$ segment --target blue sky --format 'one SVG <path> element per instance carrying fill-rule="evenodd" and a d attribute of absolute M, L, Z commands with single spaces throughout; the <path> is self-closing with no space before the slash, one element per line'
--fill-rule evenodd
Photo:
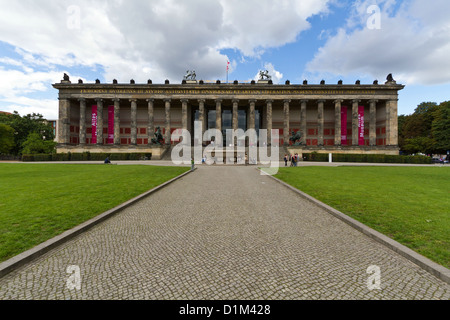
<path fill-rule="evenodd" d="M 327 0 L 245 0 L 189 0 L 185 1 L 167 0 L 82 0 L 75 2 L 56 0 L 30 0 L 12 1 L 0 0 L 3 9 L 0 15 L 0 110 L 25 114 L 34 112 L 43 114 L 47 119 L 56 119 L 58 112 L 57 92 L 50 84 L 61 81 L 63 73 L 68 73 L 75 82 L 80 78 L 89 82 L 99 79 L 103 82 L 111 82 L 114 78 L 127 84 L 131 78 L 144 83 L 149 79 L 161 84 L 165 79 L 180 83 L 187 69 L 196 69 L 197 78 L 214 81 L 218 79 L 225 80 L 227 60 L 231 63 L 229 80 L 247 81 L 256 78 L 259 70 L 268 69 L 277 83 L 301 83 L 305 78 L 311 83 L 318 83 L 323 79 L 328 83 L 336 83 L 340 79 L 352 85 L 356 80 L 370 84 L 376 79 L 383 84 L 388 73 L 392 73 L 396 81 L 407 86 L 400 92 L 399 114 L 411 114 L 419 103 L 426 101 L 440 102 L 450 100 L 450 20 L 446 17 L 450 9 L 450 0 L 412 0 L 367 0 L 349 1 Z"/>

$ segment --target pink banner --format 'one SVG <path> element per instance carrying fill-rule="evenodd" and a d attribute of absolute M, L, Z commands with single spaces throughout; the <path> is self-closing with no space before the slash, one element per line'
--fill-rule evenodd
<path fill-rule="evenodd" d="M 97 105 L 93 105 L 92 108 L 92 137 L 91 142 L 92 144 L 96 144 L 97 142 L 97 120 L 98 116 L 97 111 Z"/>
<path fill-rule="evenodd" d="M 108 106 L 108 137 L 107 144 L 114 144 L 114 106 Z"/>
<path fill-rule="evenodd" d="M 364 137 L 364 114 L 364 106 L 359 106 L 358 111 L 358 143 L 361 147 L 362 146 L 365 144 Z"/>
<path fill-rule="evenodd" d="M 347 113 L 348 107 L 346 106 L 342 106 L 341 109 L 341 145 L 346 145 L 348 144 L 347 137 Z"/>

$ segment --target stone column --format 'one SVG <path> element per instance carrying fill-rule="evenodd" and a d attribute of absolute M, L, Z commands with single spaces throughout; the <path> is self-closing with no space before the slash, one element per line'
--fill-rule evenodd
<path fill-rule="evenodd" d="M 188 118 L 187 112 L 188 106 L 188 101 L 187 99 L 183 99 L 181 100 L 182 106 L 182 128 L 183 130 L 187 130 Z M 189 144 L 188 138 L 184 133 L 183 135 L 183 139 L 182 144 L 187 145 L 185 144 Z"/>
<path fill-rule="evenodd" d="M 182 128 L 183 130 L 187 130 L 187 113 L 188 101 L 187 99 L 183 99 L 181 100 L 182 106 Z"/>
<path fill-rule="evenodd" d="M 148 107 L 148 120 L 147 129 L 148 141 L 148 145 L 152 145 L 152 140 L 154 137 L 155 130 L 154 125 L 154 99 L 147 99 Z"/>
<path fill-rule="evenodd" d="M 70 142 L 70 101 L 67 99 L 61 99 L 60 97 L 59 102 L 59 109 L 58 132 L 58 142 L 62 144 L 69 144 Z"/>
<path fill-rule="evenodd" d="M 371 100 L 369 101 L 370 105 L 370 117 L 369 132 L 370 146 L 376 146 L 376 102 L 377 104 L 378 100 Z"/>
<path fill-rule="evenodd" d="M 352 144 L 353 146 L 357 146 L 359 145 L 358 124 L 358 115 L 359 115 L 358 111 L 359 103 L 361 100 L 353 100 L 352 103 Z"/>
<path fill-rule="evenodd" d="M 200 99 L 198 100 L 199 104 L 199 121 L 201 122 L 202 128 L 202 138 L 206 130 L 205 115 L 205 99 Z"/>
<path fill-rule="evenodd" d="M 323 146 L 324 144 L 324 104 L 325 100 L 319 100 L 317 101 L 318 105 L 318 146 Z"/>
<path fill-rule="evenodd" d="M 97 104 L 97 145 L 103 145 L 103 99 L 98 99 L 96 100 Z"/>
<path fill-rule="evenodd" d="M 85 146 L 86 144 L 86 101 L 84 98 L 80 98 L 82 99 L 79 99 L 80 105 L 80 122 L 79 126 L 80 130 L 79 135 L 79 142 L 80 146 Z"/>
<path fill-rule="evenodd" d="M 221 99 L 217 99 L 216 102 L 216 129 L 220 131 L 222 131 L 222 107 L 221 105 L 222 101 Z"/>
<path fill-rule="evenodd" d="M 388 100 L 386 103 L 387 122 L 386 127 L 386 145 L 391 146 L 398 146 L 398 101 L 397 99 L 395 100 Z"/>
<path fill-rule="evenodd" d="M 137 143 L 137 100 L 135 99 L 130 99 L 131 105 L 131 145 L 136 145 Z"/>
<path fill-rule="evenodd" d="M 271 145 L 273 122 L 273 115 L 272 117 L 273 111 L 273 100 L 268 100 L 266 101 L 267 107 L 267 120 L 266 118 L 267 123 L 266 128 L 267 126 L 267 143 L 269 147 Z"/>
<path fill-rule="evenodd" d="M 256 100 L 252 99 L 253 100 L 249 100 L 249 128 L 247 129 L 255 129 L 255 110 Z"/>
<path fill-rule="evenodd" d="M 289 137 L 290 131 L 289 133 L 290 127 L 290 123 L 289 125 L 290 119 L 289 105 L 291 101 L 292 100 L 284 100 L 284 126 L 283 133 L 284 145 L 289 145 Z"/>
<path fill-rule="evenodd" d="M 301 100 L 301 114 L 300 118 L 301 117 L 300 121 L 301 123 L 300 128 L 301 126 L 301 132 L 302 136 L 301 137 L 301 141 L 302 145 L 306 145 L 307 130 L 307 126 L 306 109 L 308 100 Z"/>
<path fill-rule="evenodd" d="M 335 105 L 335 138 L 334 145 L 337 146 L 341 146 L 342 130 L 341 125 L 341 109 L 343 100 L 336 100 L 334 101 Z"/>
<path fill-rule="evenodd" d="M 237 99 L 233 99 L 232 102 L 233 103 L 232 126 L 233 130 L 237 130 L 238 128 L 238 112 L 239 100 Z"/>
<path fill-rule="evenodd" d="M 121 143 L 120 138 L 120 99 L 115 99 L 113 100 L 114 102 L 114 145 L 118 146 Z"/>
<path fill-rule="evenodd" d="M 167 145 L 171 145 L 171 113 L 170 115 L 171 109 L 171 99 L 166 99 L 164 100 L 165 104 L 165 144 Z"/>

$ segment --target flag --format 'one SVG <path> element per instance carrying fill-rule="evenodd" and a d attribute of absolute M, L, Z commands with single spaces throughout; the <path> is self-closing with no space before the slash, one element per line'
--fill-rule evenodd
<path fill-rule="evenodd" d="M 227 61 L 227 73 L 229 71 L 229 67 L 230 63 L 231 62 Z"/>

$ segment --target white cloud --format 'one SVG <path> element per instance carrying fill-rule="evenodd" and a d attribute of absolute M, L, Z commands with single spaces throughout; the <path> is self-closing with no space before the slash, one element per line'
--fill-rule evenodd
<path fill-rule="evenodd" d="M 346 75 L 357 74 L 361 76 L 371 76 L 383 81 L 388 73 L 393 73 L 396 80 L 406 84 L 422 84 L 426 85 L 446 83 L 450 82 L 450 22 L 446 16 L 450 9 L 450 2 L 446 0 L 437 0 L 432 3 L 424 0 L 416 0 L 405 2 L 398 8 L 394 8 L 394 1 L 388 1 L 378 1 L 382 9 L 381 16 L 381 30 L 366 28 L 366 21 L 370 16 L 366 10 L 374 1 L 358 1 L 346 27 L 338 30 L 337 34 L 329 38 L 327 42 L 317 53 L 314 58 L 307 66 L 307 71 L 313 74 L 323 74 Z"/>
<path fill-rule="evenodd" d="M 38 95 L 42 95 L 49 90 L 51 83 L 54 83 L 61 78 L 62 73 L 58 71 L 42 72 L 35 72 L 25 66 L 24 71 L 18 70 L 8 70 L 0 66 L 0 110 L 10 112 L 17 111 L 22 115 L 30 113 L 39 113 L 43 115 L 47 118 L 58 119 L 58 102 L 56 99 L 42 98 L 38 98 Z M 2 59 L 1 63 L 23 66 L 15 60 Z M 54 91 L 54 97 L 58 94 Z"/>
<path fill-rule="evenodd" d="M 161 0 L 144 1 L 138 0 L 81 0 L 74 2 L 55 0 L 24 0 L 16 1 L 0 0 L 0 22 L 0 40 L 13 46 L 19 59 L 0 56 L 0 101 L 2 109 L 29 112 L 31 108 L 42 111 L 45 117 L 56 117 L 57 107 L 54 100 L 32 98 L 35 94 L 50 90 L 49 84 L 61 81 L 63 72 L 68 72 L 72 79 L 79 78 L 64 69 L 81 66 L 91 70 L 99 66 L 104 70 L 103 76 L 108 83 L 114 79 L 127 83 L 131 78 L 141 83 L 151 78 L 154 82 L 162 82 L 166 79 L 179 83 L 187 69 L 195 69 L 199 79 L 215 79 L 224 77 L 228 57 L 220 52 L 224 49 L 233 49 L 242 53 L 242 57 L 258 58 L 266 49 L 280 46 L 295 41 L 300 32 L 309 28 L 308 18 L 317 14 L 326 14 L 329 0 L 283 0 L 279 1 L 259 0 L 191 0 L 187 1 Z M 231 71 L 236 70 L 238 64 L 232 60 Z M 282 77 L 273 69 L 275 80 Z"/>
<path fill-rule="evenodd" d="M 287 0 L 280 1 L 256 0 L 241 1 L 233 0 L 194 0 L 186 1 L 162 0 L 144 1 L 132 0 L 128 1 L 86 0 L 77 1 L 75 6 L 61 0 L 30 0 L 12 1 L 0 0 L 0 5 L 5 9 L 0 12 L 0 39 L 19 48 L 18 52 L 30 63 L 49 66 L 58 64 L 70 67 L 76 64 L 91 66 L 98 64 L 104 66 L 107 81 L 117 78 L 127 81 L 132 78 L 136 80 L 145 80 L 149 78 L 160 81 L 167 78 L 178 82 L 186 69 L 194 69 L 204 78 L 215 78 L 222 73 L 228 59 L 219 51 L 226 48 L 237 49 L 246 56 L 258 56 L 267 48 L 280 46 L 294 41 L 300 32 L 309 28 L 307 18 L 315 14 L 326 12 L 328 0 L 311 0 L 307 1 Z M 73 22 L 79 18 L 78 24 Z M 79 10 L 67 9 L 74 7 Z"/>

